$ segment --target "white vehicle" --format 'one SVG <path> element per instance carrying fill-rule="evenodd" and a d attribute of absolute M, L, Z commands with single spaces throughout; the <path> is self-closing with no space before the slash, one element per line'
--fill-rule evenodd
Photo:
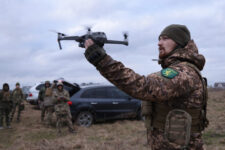
<path fill-rule="evenodd" d="M 31 104 L 38 104 L 38 100 L 37 102 L 39 92 L 41 88 L 42 89 L 44 86 L 44 82 L 40 82 L 38 83 L 37 83 L 29 89 L 29 93 L 27 99 L 27 101 Z"/>

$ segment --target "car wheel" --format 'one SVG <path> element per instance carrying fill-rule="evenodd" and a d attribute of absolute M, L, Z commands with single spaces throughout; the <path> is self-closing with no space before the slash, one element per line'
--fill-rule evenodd
<path fill-rule="evenodd" d="M 93 122 L 93 116 L 90 112 L 86 111 L 82 111 L 84 112 L 80 112 L 76 119 L 76 123 L 80 126 L 89 127 Z"/>

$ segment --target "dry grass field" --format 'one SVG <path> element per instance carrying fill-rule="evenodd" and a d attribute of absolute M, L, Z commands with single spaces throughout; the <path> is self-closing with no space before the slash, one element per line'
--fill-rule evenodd
<path fill-rule="evenodd" d="M 67 127 L 63 128 L 64 133 L 61 135 L 57 135 L 55 127 L 48 128 L 41 124 L 40 119 L 40 110 L 36 110 L 30 104 L 26 104 L 26 108 L 22 115 L 22 120 L 20 123 L 12 122 L 13 129 L 5 129 L 0 131 L 0 149 L 3 150 L 145 150 L 149 149 L 146 145 L 146 135 L 143 121 L 129 120 L 118 121 L 107 123 L 99 123 L 92 126 L 88 128 L 84 128 L 76 126 L 75 127 L 78 132 L 74 134 L 69 133 Z M 219 90 L 210 90 L 209 96 L 208 107 L 208 117 L 210 121 L 210 125 L 209 126 L 204 133 L 204 141 L 205 141 L 207 150 L 225 150 L 225 91 Z"/>

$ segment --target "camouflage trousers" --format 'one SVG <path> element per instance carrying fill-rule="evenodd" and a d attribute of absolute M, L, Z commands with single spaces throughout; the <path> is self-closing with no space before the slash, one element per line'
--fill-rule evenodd
<path fill-rule="evenodd" d="M 74 128 L 70 117 L 67 113 L 65 114 L 56 113 L 57 123 L 56 121 L 56 126 L 58 133 L 61 133 L 61 130 L 64 124 L 65 122 L 67 126 L 68 126 L 69 130 L 70 131 L 74 131 Z"/>
<path fill-rule="evenodd" d="M 46 121 L 47 126 L 48 125 L 52 125 L 52 121 L 54 110 L 54 106 L 49 106 L 45 108 L 46 114 L 47 115 L 46 118 L 47 116 Z"/>
<path fill-rule="evenodd" d="M 41 113 L 41 121 L 44 121 L 46 111 L 46 107 L 44 106 L 44 102 L 43 101 L 39 101 L 40 105 Z"/>
<path fill-rule="evenodd" d="M 148 140 L 149 140 L 148 143 L 150 143 L 151 150 L 183 150 L 179 148 L 177 148 L 177 145 L 172 143 L 167 142 L 165 138 L 164 137 L 164 132 L 160 130 L 156 129 L 153 129 L 152 131 L 148 133 Z M 194 133 L 196 134 L 191 134 L 191 137 L 187 150 L 204 150 L 203 146 L 203 142 L 201 133 Z"/>
<path fill-rule="evenodd" d="M 15 113 L 16 111 L 17 108 L 17 121 L 20 121 L 20 117 L 21 113 L 20 107 L 21 103 L 14 103 L 13 105 L 11 114 L 10 119 L 12 121 Z"/>
<path fill-rule="evenodd" d="M 144 119 L 147 135 L 147 145 L 150 145 L 150 141 L 151 137 L 150 138 L 151 132 L 151 128 L 152 130 L 151 123 L 151 117 L 148 115 L 143 116 L 145 117 L 145 121 Z"/>
<path fill-rule="evenodd" d="M 0 108 L 0 126 L 3 126 L 3 122 L 5 117 L 5 122 L 6 126 L 10 126 L 10 118 L 9 117 L 11 109 L 9 108 Z"/>

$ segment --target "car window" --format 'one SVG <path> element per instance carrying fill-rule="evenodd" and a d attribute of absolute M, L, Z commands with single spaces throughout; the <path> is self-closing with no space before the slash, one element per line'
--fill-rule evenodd
<path fill-rule="evenodd" d="M 75 87 L 64 85 L 64 89 L 68 91 L 70 96 L 71 96 L 78 91 L 79 91 L 79 89 Z"/>
<path fill-rule="evenodd" d="M 64 89 L 68 90 L 68 91 L 72 88 L 64 85 L 64 87 L 63 85 Z"/>
<path fill-rule="evenodd" d="M 107 92 L 105 88 L 94 88 L 92 89 L 88 89 L 83 92 L 81 96 L 81 98 L 109 98 L 107 96 Z"/>
<path fill-rule="evenodd" d="M 39 84 L 36 88 L 36 90 L 40 90 L 46 85 L 42 84 Z"/>
<path fill-rule="evenodd" d="M 131 97 L 125 93 L 117 88 L 115 87 L 109 87 L 107 88 L 108 92 L 108 97 L 111 98 L 112 98 L 127 99 Z"/>

